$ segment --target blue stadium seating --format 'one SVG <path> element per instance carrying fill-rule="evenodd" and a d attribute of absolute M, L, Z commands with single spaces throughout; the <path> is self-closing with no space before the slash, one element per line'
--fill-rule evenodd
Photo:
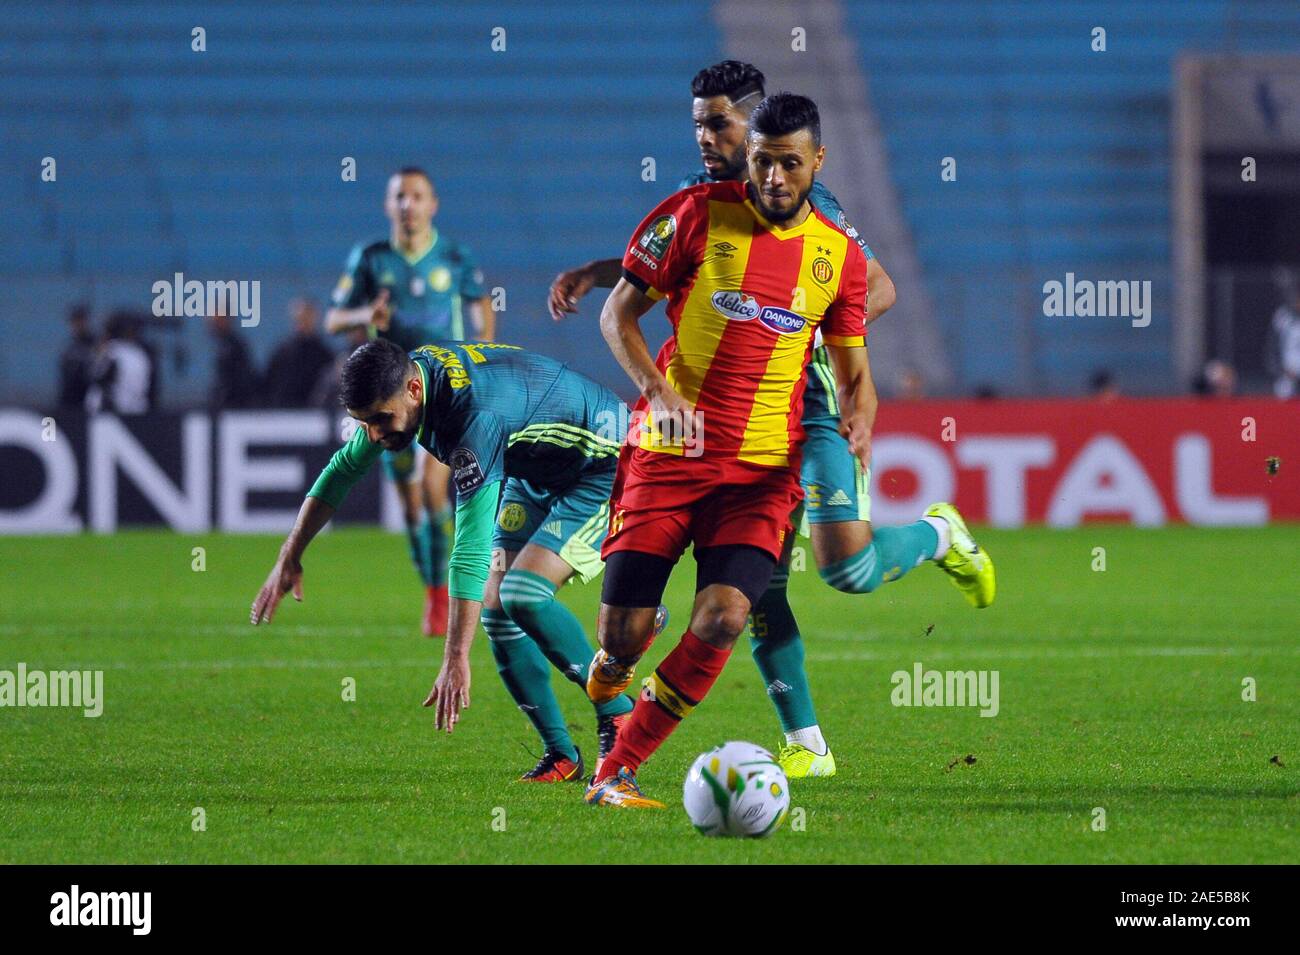
<path fill-rule="evenodd" d="M 507 289 L 503 336 L 591 366 L 597 376 L 627 390 L 604 350 L 589 348 L 595 303 L 576 321 L 557 327 L 543 315 L 545 287 L 559 268 L 617 251 L 640 216 L 696 164 L 684 111 L 687 80 L 700 65 L 719 58 L 723 38 L 695 1 L 671 0 L 650 6 L 577 0 L 562 7 L 517 2 L 358 5 L 335 0 L 305 5 L 276 0 L 150 4 L 89 0 L 83 3 L 7 7 L 0 43 L 0 196 L 8 217 L 0 236 L 0 266 L 8 294 L 0 316 L 0 401 L 48 401 L 65 305 L 74 300 L 148 308 L 151 283 L 180 269 L 190 278 L 248 278 L 262 281 L 264 326 L 244 333 L 263 360 L 285 331 L 284 304 L 302 292 L 325 297 L 352 242 L 384 234 L 379 202 L 387 172 L 412 160 L 431 169 L 443 200 L 438 226 L 476 249 L 492 285 Z M 988 382 L 1010 391 L 1076 392 L 1093 367 L 1111 366 L 1132 391 L 1177 389 L 1170 362 L 1170 96 L 1173 59 L 1182 50 L 1263 52 L 1298 46 L 1300 5 L 1278 0 L 1103 0 L 1085 5 L 991 0 L 844 0 L 843 6 L 859 46 L 903 208 L 964 388 Z M 1146 330 L 1116 320 L 1044 318 L 1040 286 L 1068 271 L 1082 278 L 1153 280 L 1156 318 Z M 202 399 L 209 360 L 203 327 L 193 320 L 172 338 L 163 391 L 175 403 Z M 355 156 L 360 181 L 341 182 L 340 161 Z M 958 158 L 957 182 L 939 181 L 944 156 Z M 58 160 L 57 183 L 39 181 L 44 156 Z M 1088 47 L 1093 26 L 1107 28 L 1107 53 Z M 195 26 L 206 29 L 206 53 L 190 49 Z M 495 25 L 505 29 L 506 51 L 491 49 Z M 654 182 L 641 178 L 645 156 L 658 163 Z"/>
<path fill-rule="evenodd" d="M 1300 6 L 1293 2 L 1209 0 L 1101 0 L 1084 4 L 1028 3 L 1022 0 L 877 0 L 844 4 L 857 38 L 901 201 L 964 387 L 987 383 L 1012 391 L 1078 392 L 1091 369 L 1110 366 L 1133 392 L 1177 389 L 1169 353 L 1172 294 L 1170 275 L 1170 128 L 1174 59 L 1179 52 L 1275 52 L 1300 46 Z M 1041 314 L 1042 282 L 1063 279 L 1068 270 L 1080 278 L 1152 280 L 1155 312 L 1150 328 L 1136 329 L 1123 320 L 1046 318 Z M 940 161 L 957 158 L 957 181 L 940 181 Z M 1092 28 L 1106 28 L 1106 53 L 1091 51 Z"/>
<path fill-rule="evenodd" d="M 380 203 L 389 171 L 411 161 L 431 169 L 442 197 L 438 226 L 475 249 L 492 285 L 506 288 L 505 337 L 590 363 L 593 301 L 582 324 L 557 327 L 544 315 L 545 287 L 560 268 L 617 253 L 636 223 L 696 162 L 686 115 L 689 79 L 701 65 L 719 59 L 720 39 L 695 2 L 655 3 L 652 17 L 640 6 L 581 0 L 557 8 L 525 3 L 385 4 L 252 2 L 143 4 L 97 1 L 6 10 L 0 54 L 5 95 L 0 103 L 0 194 L 9 219 L 0 234 L 0 269 L 7 273 L 0 366 L 0 401 L 46 401 L 52 393 L 55 356 L 63 338 L 62 311 L 73 299 L 91 299 L 100 311 L 119 305 L 148 308 L 152 282 L 180 269 L 189 278 L 244 278 L 262 281 L 264 326 L 244 333 L 262 359 L 286 331 L 284 304 L 297 293 L 327 295 L 353 242 L 387 234 Z M 209 362 L 202 324 L 191 320 L 176 341 L 192 357 L 186 370 L 164 367 L 165 394 L 175 402 L 200 400 L 206 389 Z M 37 176 L 43 156 L 57 159 L 58 182 L 42 184 Z M 357 159 L 359 182 L 341 182 L 340 162 L 346 155 Z M 207 52 L 191 51 L 191 29 L 205 28 Z M 617 367 L 605 359 L 596 374 L 621 385 Z M 505 29 L 505 52 L 491 49 L 495 24 Z M 656 180 L 642 179 L 643 157 L 656 160 Z"/>

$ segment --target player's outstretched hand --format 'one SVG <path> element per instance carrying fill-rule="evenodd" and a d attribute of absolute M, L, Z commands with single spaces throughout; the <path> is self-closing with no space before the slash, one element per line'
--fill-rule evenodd
<path fill-rule="evenodd" d="M 552 318 L 556 321 L 562 320 L 565 314 L 577 313 L 577 302 L 594 287 L 595 275 L 589 267 L 583 266 L 578 268 L 562 272 L 554 279 L 549 291 L 548 308 Z"/>
<path fill-rule="evenodd" d="M 470 706 L 470 669 L 467 661 L 449 661 L 444 659 L 442 667 L 429 694 L 423 704 L 424 707 L 435 706 L 435 724 L 437 729 L 444 729 L 450 734 L 459 720 L 462 710 Z"/>
<path fill-rule="evenodd" d="M 298 602 L 303 601 L 303 570 L 300 561 L 282 555 L 277 561 L 259 592 L 251 607 L 250 622 L 254 625 L 264 622 L 270 623 L 276 608 L 285 594 L 291 592 Z"/>
<path fill-rule="evenodd" d="M 370 324 L 381 332 L 387 332 L 390 326 L 391 314 L 391 309 L 389 304 L 390 294 L 388 289 L 382 289 L 369 306 L 372 312 Z"/>

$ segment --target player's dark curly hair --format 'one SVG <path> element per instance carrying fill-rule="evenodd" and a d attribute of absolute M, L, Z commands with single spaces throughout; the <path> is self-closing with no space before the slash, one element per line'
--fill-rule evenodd
<path fill-rule="evenodd" d="M 752 132 L 767 136 L 784 136 L 805 128 L 809 129 L 815 146 L 820 146 L 820 120 L 817 106 L 809 97 L 786 92 L 780 92 L 767 97 L 755 108 L 748 120 L 749 128 Z"/>
<path fill-rule="evenodd" d="M 376 339 L 359 346 L 345 362 L 340 378 L 340 399 L 343 406 L 350 409 L 364 409 L 397 393 L 404 386 L 409 374 L 411 361 L 406 351 L 388 339 Z"/>
<path fill-rule="evenodd" d="M 701 70 L 693 78 L 691 86 L 693 96 L 704 98 L 725 95 L 734 103 L 751 95 L 763 96 L 765 79 L 764 74 L 751 64 L 733 60 L 725 60 Z"/>

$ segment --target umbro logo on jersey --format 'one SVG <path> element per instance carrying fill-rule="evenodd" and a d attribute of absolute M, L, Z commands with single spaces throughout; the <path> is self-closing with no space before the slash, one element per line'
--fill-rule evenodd
<path fill-rule="evenodd" d="M 714 291 L 711 297 L 711 304 L 715 310 L 730 320 L 739 321 L 747 321 L 758 317 L 761 309 L 755 298 L 742 292 L 727 290 Z"/>

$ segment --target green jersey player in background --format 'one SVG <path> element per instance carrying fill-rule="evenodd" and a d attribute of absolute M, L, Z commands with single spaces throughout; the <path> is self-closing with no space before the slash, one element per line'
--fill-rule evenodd
<path fill-rule="evenodd" d="M 806 432 L 801 477 L 814 552 L 822 576 L 837 589 L 855 592 L 872 589 L 879 582 L 843 571 L 870 542 L 868 475 L 838 431 L 840 420 L 835 381 L 825 347 L 817 347 L 808 366 L 802 423 Z M 790 778 L 834 775 L 836 763 L 817 721 L 804 664 L 803 642 L 787 597 L 790 551 L 795 535 L 787 537 L 787 551 L 767 591 L 753 609 L 751 621 L 752 652 L 778 714 L 785 740 L 777 758 Z M 704 169 L 683 178 L 678 189 L 704 182 L 745 179 L 748 116 L 764 97 L 764 75 L 751 64 L 728 60 L 702 70 L 692 79 L 692 117 Z M 815 180 L 807 197 L 814 207 L 858 242 L 866 257 L 869 295 L 866 320 L 869 325 L 893 304 L 895 295 L 892 281 L 857 231 L 847 223 L 842 207 L 821 181 Z M 621 259 L 598 260 L 558 275 L 550 288 L 549 309 L 556 321 L 576 310 L 577 301 L 595 286 L 613 287 L 621 276 Z"/>
<path fill-rule="evenodd" d="M 482 274 L 468 249 L 436 230 L 432 221 L 438 210 L 438 198 L 428 173 L 417 167 L 404 167 L 389 178 L 384 207 L 391 225 L 388 239 L 355 246 L 333 294 L 325 325 L 332 334 L 363 326 L 372 336 L 390 339 L 407 351 L 436 340 L 466 340 L 469 331 L 482 342 L 494 339 L 494 314 L 484 293 Z M 447 468 L 413 448 L 384 455 L 384 468 L 395 483 L 402 506 L 412 560 L 427 590 L 422 630 L 429 636 L 445 634 L 447 623 L 446 555 L 450 529 Z"/>
<path fill-rule="evenodd" d="M 624 406 L 613 393 L 555 360 L 506 344 L 427 344 L 409 354 L 392 342 L 380 340 L 363 344 L 347 361 L 341 377 L 341 399 L 349 414 L 361 424 L 313 484 L 275 565 L 252 606 L 251 622 L 269 621 L 285 592 L 302 600 L 302 554 L 354 484 L 381 454 L 418 445 L 450 467 L 457 494 L 455 532 L 449 563 L 450 617 L 442 667 L 424 705 L 436 707 L 436 724 L 450 733 L 470 699 L 469 649 L 480 615 L 500 674 L 510 694 L 541 736 L 545 750 L 538 765 L 520 778 L 531 782 L 581 781 L 584 765 L 552 691 L 548 660 L 585 693 L 586 674 L 595 652 L 577 618 L 556 597 L 556 590 L 575 575 L 587 582 L 603 570 L 600 549 L 607 530 L 609 500 L 626 423 Z M 596 706 L 599 762 L 611 748 L 634 703 L 623 695 Z M 661 629 L 667 617 L 662 609 L 655 628 Z"/>

